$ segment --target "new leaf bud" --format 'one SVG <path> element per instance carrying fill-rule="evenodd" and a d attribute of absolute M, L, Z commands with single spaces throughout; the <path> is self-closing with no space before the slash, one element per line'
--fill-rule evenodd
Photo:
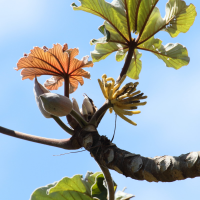
<path fill-rule="evenodd" d="M 66 96 L 58 95 L 60 94 L 50 93 L 47 93 L 40 95 L 40 100 L 41 98 L 42 105 L 45 111 L 46 111 L 52 115 L 58 116 L 60 117 L 68 115 L 71 112 L 72 108 L 72 102 Z"/>

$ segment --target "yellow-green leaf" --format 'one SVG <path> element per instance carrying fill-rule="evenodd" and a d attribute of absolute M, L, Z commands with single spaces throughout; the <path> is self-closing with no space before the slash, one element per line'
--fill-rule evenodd
<path fill-rule="evenodd" d="M 116 30 L 111 24 L 106 21 L 104 21 L 104 24 L 98 28 L 100 32 L 104 35 L 104 37 L 99 39 L 94 39 L 90 41 L 91 46 L 92 45 L 98 43 L 105 43 L 110 41 L 111 42 L 115 42 L 119 43 L 126 44 L 124 39 Z"/>
<path fill-rule="evenodd" d="M 127 8 L 128 6 L 128 14 L 130 26 L 130 30 L 133 32 L 137 31 L 137 27 L 138 17 L 139 7 L 141 3 L 142 0 L 137 0 L 131 1 L 129 0 L 128 3 Z"/>
<path fill-rule="evenodd" d="M 164 26 L 165 28 L 165 21 L 161 16 L 159 9 L 156 6 L 153 10 L 147 23 L 142 34 L 140 34 L 139 44 L 140 43 L 141 43 L 147 40 L 157 33 L 159 30 L 163 29 Z"/>
<path fill-rule="evenodd" d="M 120 12 L 119 11 L 115 6 L 103 0 L 78 0 L 81 2 L 81 6 L 78 7 L 74 2 L 72 5 L 73 9 L 76 10 L 80 10 L 85 11 L 98 16 L 104 19 L 110 23 L 126 41 L 129 37 L 127 25 L 126 17 Z"/>
<path fill-rule="evenodd" d="M 112 53 L 121 49 L 125 48 L 125 46 L 123 45 L 112 42 L 107 42 L 109 43 L 97 43 L 95 47 L 95 49 L 92 53 L 91 51 L 91 56 L 93 60 L 93 62 L 97 62 L 104 59 Z"/>
<path fill-rule="evenodd" d="M 182 45 L 177 43 L 175 44 L 170 43 L 164 46 L 162 45 L 162 41 L 153 37 L 147 41 L 136 48 L 149 51 L 155 54 L 158 58 L 163 60 L 165 63 L 167 67 L 171 67 L 175 69 L 178 69 L 182 67 L 183 66 L 188 65 L 189 61 L 190 61 L 186 47 L 185 47 Z"/>
<path fill-rule="evenodd" d="M 139 32 L 139 34 L 142 34 L 141 31 L 142 33 L 148 21 L 150 16 L 154 9 L 156 5 L 159 0 L 142 0 L 139 7 L 137 20 L 137 32 Z"/>
<path fill-rule="evenodd" d="M 186 4 L 183 0 L 169 0 L 169 1 L 166 6 L 166 13 L 165 18 L 167 26 L 166 27 L 164 30 L 168 32 L 171 36 L 172 37 L 176 37 L 180 32 L 186 33 L 190 28 L 194 22 L 195 18 L 197 15 L 195 7 L 192 3 L 188 7 Z"/>
<path fill-rule="evenodd" d="M 126 49 L 122 49 L 118 51 L 117 50 L 116 57 L 116 61 L 120 62 L 121 61 L 124 59 L 128 50 L 128 48 L 124 48 Z"/>

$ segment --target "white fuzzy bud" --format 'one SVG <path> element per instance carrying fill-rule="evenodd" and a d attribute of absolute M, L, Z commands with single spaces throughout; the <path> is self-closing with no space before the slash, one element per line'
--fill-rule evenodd
<path fill-rule="evenodd" d="M 84 96 L 83 105 L 86 107 L 88 115 L 91 115 L 89 116 L 93 115 L 93 108 L 91 103 L 88 97 L 86 95 Z"/>
<path fill-rule="evenodd" d="M 71 112 L 72 108 L 72 103 L 68 97 L 57 94 L 51 93 L 46 93 L 42 95 L 40 95 L 41 102 L 42 100 L 42 105 L 44 109 L 44 110 L 53 115 L 61 117 L 64 116 L 68 115 Z"/>
<path fill-rule="evenodd" d="M 73 109 L 78 113 L 81 114 L 79 110 L 79 107 L 77 102 L 75 98 L 72 98 Z"/>

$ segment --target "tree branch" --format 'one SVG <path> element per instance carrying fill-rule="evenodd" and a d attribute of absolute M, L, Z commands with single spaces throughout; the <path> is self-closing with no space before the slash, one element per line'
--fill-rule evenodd
<path fill-rule="evenodd" d="M 45 138 L 37 136 L 31 135 L 16 131 L 5 128 L 0 126 L 0 133 L 21 139 L 26 140 L 33 142 L 34 142 L 47 145 L 61 148 L 69 150 L 77 149 L 81 148 L 77 141 L 76 137 L 71 136 L 73 137 L 66 139 L 53 139 Z"/>
<path fill-rule="evenodd" d="M 162 156 L 151 158 L 141 156 L 138 154 L 131 153 L 127 151 L 120 149 L 114 144 L 109 141 L 106 136 L 100 136 L 97 131 L 95 133 L 94 131 L 89 133 L 83 130 L 82 131 L 81 135 L 83 138 L 79 140 L 80 144 L 88 148 L 86 148 L 100 165 L 104 166 L 128 177 L 138 180 L 145 180 L 149 182 L 172 182 L 178 180 L 183 180 L 187 178 L 192 178 L 200 176 L 200 152 L 193 152 L 176 157 L 170 156 Z M 86 139 L 87 137 L 88 144 L 85 144 Z"/>
<path fill-rule="evenodd" d="M 75 134 L 71 138 L 67 139 L 51 139 L 30 135 L 23 133 L 4 128 L 0 126 L 0 133 L 14 137 L 34 142 L 69 150 L 78 149 L 83 147 L 90 152 L 90 153 L 100 165 L 116 171 L 119 173 L 137 180 L 145 180 L 151 182 L 172 182 L 178 180 L 183 180 L 187 178 L 192 178 L 200 176 L 200 152 L 193 152 L 186 154 L 181 155 L 178 157 L 174 156 L 162 156 L 151 158 L 145 157 L 120 149 L 114 144 L 109 141 L 106 136 L 100 136 L 97 131 L 94 125 L 88 125 L 82 128 L 75 129 Z"/>

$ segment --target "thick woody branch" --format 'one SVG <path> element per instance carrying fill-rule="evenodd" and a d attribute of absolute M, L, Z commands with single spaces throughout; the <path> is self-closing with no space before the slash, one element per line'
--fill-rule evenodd
<path fill-rule="evenodd" d="M 14 137 L 34 142 L 65 149 L 78 149 L 82 147 L 89 151 L 98 163 L 100 165 L 116 171 L 128 177 L 138 180 L 145 180 L 151 182 L 170 182 L 178 180 L 183 180 L 187 178 L 192 178 L 200 176 L 200 152 L 193 152 L 186 154 L 180 155 L 179 157 L 171 156 L 159 156 L 152 158 L 144 157 L 138 154 L 131 153 L 127 151 L 120 149 L 114 144 L 109 141 L 106 136 L 100 136 L 97 131 L 94 125 L 89 125 L 81 129 L 80 127 L 75 130 L 75 134 L 69 139 L 51 139 L 30 135 L 23 133 L 4 128 L 0 126 L 0 133 Z"/>
<path fill-rule="evenodd" d="M 61 148 L 69 150 L 78 149 L 80 148 L 80 146 L 77 142 L 77 140 L 76 138 L 72 136 L 71 138 L 67 139 L 53 139 L 45 138 L 37 136 L 31 135 L 16 131 L 5 128 L 0 126 L 0 133 L 14 137 L 21 139 L 27 140 L 29 141 L 38 143 L 47 145 Z"/>
<path fill-rule="evenodd" d="M 192 178 L 200 176 L 200 152 L 193 152 L 186 154 L 178 156 L 180 157 L 170 156 L 159 156 L 152 158 L 144 157 L 138 154 L 131 153 L 127 151 L 120 149 L 114 144 L 109 141 L 105 136 L 100 136 L 97 131 L 94 131 L 89 133 L 83 130 L 81 134 L 82 138 L 80 142 L 91 154 L 99 164 L 108 168 L 116 171 L 119 173 L 137 180 L 145 180 L 151 182 L 172 182 L 178 180 L 183 180 L 187 178 Z"/>

